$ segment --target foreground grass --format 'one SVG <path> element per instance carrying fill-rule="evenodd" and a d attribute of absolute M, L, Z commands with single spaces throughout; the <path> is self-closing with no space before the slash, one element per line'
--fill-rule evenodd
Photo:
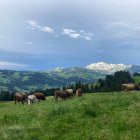
<path fill-rule="evenodd" d="M 85 94 L 79 98 L 75 98 L 64 101 L 59 100 L 58 102 L 55 102 L 53 98 L 49 97 L 46 101 L 31 105 L 30 106 L 26 105 L 15 105 L 14 102 L 0 102 L 0 139 L 16 140 L 24 140 L 22 139 L 33 140 L 139 140 L 140 138 L 140 92 L 131 92 L 129 93 L 111 93 Z"/>

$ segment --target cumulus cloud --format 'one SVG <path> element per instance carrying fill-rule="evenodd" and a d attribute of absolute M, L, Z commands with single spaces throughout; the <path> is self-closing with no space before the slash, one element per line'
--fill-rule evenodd
<path fill-rule="evenodd" d="M 80 33 L 81 33 L 81 37 L 85 39 L 86 40 L 92 40 L 92 37 L 95 35 L 91 33 L 86 33 L 85 31 L 81 30 Z"/>
<path fill-rule="evenodd" d="M 12 69 L 10 70 L 15 69 L 23 69 L 27 67 L 27 65 L 16 63 L 3 61 L 0 61 L 0 69 Z"/>
<path fill-rule="evenodd" d="M 47 26 L 44 26 L 40 25 L 34 21 L 28 21 L 28 23 L 32 28 L 33 29 L 37 29 L 37 30 L 49 33 L 54 33 L 54 29 L 51 28 Z"/>
<path fill-rule="evenodd" d="M 82 30 L 79 32 L 76 31 L 71 29 L 64 28 L 62 33 L 65 35 L 69 36 L 69 37 L 77 39 L 82 38 L 88 41 L 93 39 L 92 38 L 94 35 L 91 33 L 87 33 Z"/>
<path fill-rule="evenodd" d="M 45 26 L 41 28 L 41 31 L 50 33 L 54 33 L 54 29 L 53 29 L 49 27 Z"/>
<path fill-rule="evenodd" d="M 75 30 L 67 29 L 63 29 L 63 34 L 67 35 L 72 38 L 79 38 L 80 37 L 80 33 L 79 35 Z"/>
<path fill-rule="evenodd" d="M 88 41 L 92 40 L 92 39 L 94 35 L 94 34 L 87 32 L 83 31 L 85 30 L 78 31 L 71 29 L 67 28 L 63 28 L 62 34 L 65 35 L 69 36 L 71 38 L 78 39 L 82 38 L 80 39 L 84 39 Z M 54 33 L 54 29 L 51 28 L 47 26 L 44 26 L 40 25 L 34 21 L 28 21 L 28 23 L 31 27 L 31 29 L 36 29 L 40 31 L 50 33 Z M 56 37 L 58 37 L 61 33 L 56 34 L 58 35 L 53 35 Z M 31 43 L 27 43 L 30 44 L 31 46 Z"/>

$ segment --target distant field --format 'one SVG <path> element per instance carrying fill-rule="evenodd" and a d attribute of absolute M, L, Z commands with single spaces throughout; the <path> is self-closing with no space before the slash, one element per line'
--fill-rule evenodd
<path fill-rule="evenodd" d="M 140 83 L 140 76 L 135 76 L 134 79 L 135 83 Z"/>
<path fill-rule="evenodd" d="M 0 139 L 3 140 L 7 139 L 8 140 L 140 140 L 140 92 L 131 92 L 125 93 L 119 92 L 121 93 L 108 93 L 88 94 L 84 94 L 82 97 L 78 98 L 69 99 L 65 101 L 60 100 L 56 103 L 52 97 L 47 98 L 47 100 L 30 106 L 26 105 L 15 105 L 14 102 L 0 102 Z"/>

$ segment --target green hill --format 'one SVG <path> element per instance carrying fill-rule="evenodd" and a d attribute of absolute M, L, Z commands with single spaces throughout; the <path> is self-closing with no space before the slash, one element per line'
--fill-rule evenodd
<path fill-rule="evenodd" d="M 97 79 L 105 77 L 103 74 L 98 74 L 100 73 L 95 72 L 82 68 L 69 68 L 65 69 L 59 69 L 48 71 L 43 72 L 27 71 L 18 71 L 4 70 L 0 70 L 0 90 L 26 90 L 43 89 L 55 87 L 61 87 L 64 85 L 66 85 L 80 81 L 84 83 L 90 83 L 97 80 Z"/>
<path fill-rule="evenodd" d="M 14 102 L 0 102 L 0 140 L 16 140 L 14 139 L 22 140 L 139 140 L 140 138 L 140 92 L 131 92 L 125 93 L 121 92 L 119 93 L 111 93 L 85 94 L 79 98 L 75 97 L 71 99 L 64 101 L 60 100 L 57 102 L 55 102 L 53 97 L 48 97 L 46 101 L 43 101 L 39 103 L 28 106 L 29 105 L 15 105 Z"/>

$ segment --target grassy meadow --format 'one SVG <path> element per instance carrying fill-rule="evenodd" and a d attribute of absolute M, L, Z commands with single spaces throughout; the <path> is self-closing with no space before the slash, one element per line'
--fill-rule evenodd
<path fill-rule="evenodd" d="M 140 76 L 135 76 L 134 79 L 135 83 L 138 83 L 136 84 L 140 83 Z"/>
<path fill-rule="evenodd" d="M 140 140 L 140 92 L 131 92 L 125 93 L 121 92 L 119 93 L 106 93 L 88 94 L 84 94 L 81 98 L 74 97 L 74 98 L 63 101 L 61 99 L 57 102 L 55 102 L 53 97 L 49 97 L 44 101 L 35 104 L 29 105 L 15 105 L 14 102 L 0 102 L 0 139 L 3 140 L 65 140 Z"/>

